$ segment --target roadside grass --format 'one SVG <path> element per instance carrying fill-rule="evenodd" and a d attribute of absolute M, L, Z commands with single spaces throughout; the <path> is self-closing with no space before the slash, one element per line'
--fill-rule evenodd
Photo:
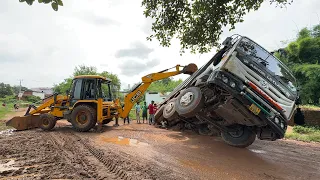
<path fill-rule="evenodd" d="M 309 104 L 305 105 L 299 106 L 304 109 L 316 110 L 320 110 L 320 106 L 312 105 L 307 105 Z"/>
<path fill-rule="evenodd" d="M 3 107 L 1 104 L 0 111 L 0 131 L 3 130 L 9 129 L 10 128 L 5 125 L 5 121 L 1 119 L 5 117 L 5 115 L 13 111 L 13 104 L 7 104 L 6 107 Z"/>
<path fill-rule="evenodd" d="M 285 138 L 290 139 L 302 141 L 307 142 L 320 142 L 320 126 L 294 126 L 292 132 L 288 132 L 285 134 Z"/>

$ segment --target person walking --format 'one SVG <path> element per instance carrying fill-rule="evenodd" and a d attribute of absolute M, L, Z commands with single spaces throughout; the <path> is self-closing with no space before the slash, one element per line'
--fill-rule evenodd
<path fill-rule="evenodd" d="M 140 103 L 138 102 L 135 107 L 136 115 L 136 119 L 138 124 L 142 123 L 140 121 L 140 112 L 141 110 Z"/>
<path fill-rule="evenodd" d="M 143 124 L 144 122 L 144 118 L 146 121 L 146 123 L 148 123 L 148 119 L 147 110 L 148 110 L 146 102 L 145 101 L 142 107 L 142 114 Z"/>
<path fill-rule="evenodd" d="M 150 103 L 148 107 L 149 113 L 149 125 L 150 125 L 154 123 L 154 104 L 153 106 L 154 102 L 152 99 L 151 104 Z"/>
<path fill-rule="evenodd" d="M 127 119 L 128 124 L 130 124 L 130 120 L 129 115 L 123 119 L 124 121 L 124 125 Z"/>

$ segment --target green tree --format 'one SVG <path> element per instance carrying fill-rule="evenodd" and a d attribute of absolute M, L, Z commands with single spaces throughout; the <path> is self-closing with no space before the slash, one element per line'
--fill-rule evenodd
<path fill-rule="evenodd" d="M 109 78 L 112 80 L 112 85 L 113 83 L 116 87 L 115 91 L 117 91 L 118 92 L 120 90 L 121 84 L 120 80 L 117 75 L 106 71 L 104 71 L 100 73 L 97 72 L 97 68 L 93 66 L 90 66 L 80 65 L 74 68 L 73 76 L 86 75 L 98 75 Z M 61 94 L 65 93 L 66 91 L 70 89 L 73 77 L 69 77 L 69 78 L 64 79 L 64 81 L 58 84 L 55 84 L 53 90 L 54 88 L 54 92 Z M 103 88 L 106 94 L 107 93 L 107 89 L 108 88 L 104 87 Z"/>
<path fill-rule="evenodd" d="M 167 78 L 159 81 L 154 82 L 149 86 L 148 91 L 159 92 L 164 93 L 173 91 L 173 89 L 177 87 L 179 84 L 183 82 L 181 79 L 180 79 L 176 81 L 171 78 Z"/>
<path fill-rule="evenodd" d="M 20 90 L 20 86 L 13 86 L 12 89 L 13 87 L 14 94 L 18 94 Z M 21 90 L 22 91 L 28 91 L 31 90 L 26 87 L 23 87 L 22 85 Z"/>
<path fill-rule="evenodd" d="M 42 100 L 41 99 L 41 98 L 37 96 L 32 95 L 30 96 L 26 96 L 26 101 L 34 103 L 36 103 Z"/>
<path fill-rule="evenodd" d="M 12 87 L 8 84 L 0 83 L 0 98 L 4 98 L 4 97 L 13 95 L 14 93 Z"/>
<path fill-rule="evenodd" d="M 58 7 L 61 6 L 63 6 L 63 4 L 62 0 L 38 0 L 39 3 L 50 4 L 51 4 L 52 8 L 56 11 L 58 11 Z M 28 4 L 28 5 L 32 5 L 33 4 L 35 0 L 19 0 L 19 2 L 24 2 Z"/>
<path fill-rule="evenodd" d="M 145 7 L 144 14 L 146 16 L 155 19 L 152 25 L 153 34 L 147 38 L 150 40 L 156 38 L 162 46 L 170 46 L 171 39 L 175 37 L 179 39 L 181 46 L 181 52 L 183 53 L 185 49 L 190 49 L 193 53 L 197 52 L 202 53 L 210 51 L 213 46 L 218 46 L 219 38 L 222 32 L 222 28 L 229 25 L 231 30 L 235 28 L 235 24 L 243 21 L 243 17 L 252 10 L 258 10 L 263 2 L 267 0 L 186 0 L 143 0 L 141 5 Z M 293 2 L 290 0 L 269 0 L 270 4 L 275 3 L 282 7 Z"/>
<path fill-rule="evenodd" d="M 295 76 L 300 87 L 300 91 L 303 104 L 320 104 L 320 93 L 316 93 L 320 91 L 320 64 L 318 64 L 320 59 L 320 40 L 319 33 L 320 25 L 317 25 L 312 28 L 303 28 L 297 35 L 297 39 L 289 44 L 285 49 L 286 56 L 280 56 L 279 53 L 274 54 L 289 67 L 293 72 Z"/>
<path fill-rule="evenodd" d="M 201 52 L 199 53 L 209 52 L 214 46 L 218 46 L 219 38 L 222 32 L 222 28 L 230 25 L 230 30 L 234 29 L 236 23 L 243 22 L 243 17 L 252 10 L 258 10 L 263 2 L 269 2 L 278 6 L 283 7 L 293 2 L 293 0 L 142 0 L 142 5 L 144 8 L 143 14 L 147 17 L 155 19 L 152 25 L 153 34 L 146 39 L 151 40 L 155 38 L 161 42 L 159 43 L 163 46 L 169 47 L 171 41 L 174 37 L 179 39 L 181 46 L 181 53 L 183 53 L 185 49 L 191 49 L 191 52 Z M 54 10 L 58 10 L 58 5 L 63 6 L 62 0 L 38 0 L 39 3 L 51 4 Z M 32 6 L 33 0 L 18 0 L 21 2 L 25 2 Z"/>

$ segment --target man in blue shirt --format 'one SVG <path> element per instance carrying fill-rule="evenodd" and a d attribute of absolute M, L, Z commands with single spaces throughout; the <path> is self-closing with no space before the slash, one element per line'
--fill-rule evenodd
<path fill-rule="evenodd" d="M 140 103 L 138 102 L 135 107 L 136 115 L 136 119 L 138 124 L 140 124 L 140 112 L 141 110 Z"/>

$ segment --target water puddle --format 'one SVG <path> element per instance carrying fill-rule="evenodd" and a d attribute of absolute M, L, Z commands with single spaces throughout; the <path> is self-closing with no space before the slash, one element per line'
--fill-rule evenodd
<path fill-rule="evenodd" d="M 10 159 L 7 161 L 4 162 L 6 163 L 0 163 L 0 173 L 6 171 L 14 170 L 18 170 L 20 168 L 16 167 L 13 167 L 14 163 L 15 165 L 15 161 L 14 159 Z"/>
<path fill-rule="evenodd" d="M 141 142 L 136 139 L 126 138 L 119 136 L 116 138 L 111 138 L 101 137 L 101 141 L 108 143 L 111 143 L 120 145 L 137 146 L 146 146 L 149 144 L 142 142 Z"/>
<path fill-rule="evenodd" d="M 250 149 L 249 150 L 255 153 L 262 154 L 266 154 L 266 151 L 262 150 Z"/>

